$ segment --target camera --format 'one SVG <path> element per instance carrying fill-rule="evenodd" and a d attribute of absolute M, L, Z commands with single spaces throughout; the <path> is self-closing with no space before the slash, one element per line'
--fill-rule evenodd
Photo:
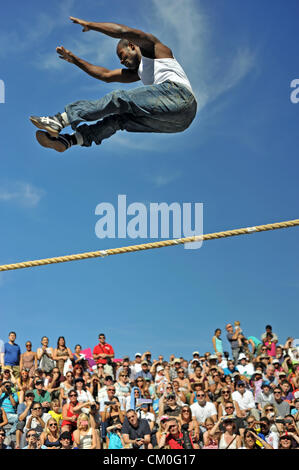
<path fill-rule="evenodd" d="M 107 405 L 114 405 L 117 403 L 115 402 L 109 401 L 105 401 L 104 404 Z"/>
<path fill-rule="evenodd" d="M 278 418 L 278 419 L 275 420 L 276 423 L 285 424 L 285 420 L 283 419 Z"/>

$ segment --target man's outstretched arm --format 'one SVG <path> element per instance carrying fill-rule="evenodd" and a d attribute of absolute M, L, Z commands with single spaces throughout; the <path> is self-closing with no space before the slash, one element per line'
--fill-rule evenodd
<path fill-rule="evenodd" d="M 70 51 L 61 46 L 56 48 L 57 53 L 58 53 L 60 58 L 68 62 L 72 63 L 80 68 L 85 72 L 95 78 L 102 81 L 107 82 L 112 82 L 129 83 L 134 82 L 140 80 L 140 79 L 136 71 L 131 70 L 122 68 L 113 70 L 108 69 L 104 67 L 98 66 L 93 65 L 82 59 L 78 57 Z"/>
<path fill-rule="evenodd" d="M 160 42 L 156 37 L 151 34 L 142 31 L 137 29 L 131 28 L 127 26 L 115 23 L 103 23 L 91 22 L 76 18 L 70 17 L 71 21 L 82 26 L 83 28 L 83 32 L 91 30 L 97 31 L 104 34 L 114 38 L 122 39 L 126 39 L 136 45 L 140 47 L 145 49 L 151 47 Z"/>

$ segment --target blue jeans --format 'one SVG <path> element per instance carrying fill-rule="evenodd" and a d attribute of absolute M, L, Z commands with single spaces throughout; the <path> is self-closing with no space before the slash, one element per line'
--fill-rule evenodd
<path fill-rule="evenodd" d="M 174 133 L 181 132 L 188 128 L 196 115 L 197 105 L 196 99 L 190 90 L 184 86 L 168 80 L 159 85 L 142 86 L 132 90 L 116 90 L 95 101 L 81 100 L 68 105 L 65 108 L 71 127 L 83 136 L 83 146 L 91 146 L 94 141 L 98 146 L 105 139 L 110 137 L 119 130 L 125 130 L 129 132 L 143 132 Z M 99 121 L 91 125 L 84 124 L 78 127 L 82 121 Z"/>

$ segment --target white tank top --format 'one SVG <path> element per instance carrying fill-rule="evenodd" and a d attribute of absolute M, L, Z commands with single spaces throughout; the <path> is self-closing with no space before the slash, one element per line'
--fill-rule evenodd
<path fill-rule="evenodd" d="M 144 85 L 160 84 L 168 80 L 181 84 L 187 87 L 192 92 L 191 85 L 184 71 L 180 65 L 175 58 L 152 59 L 142 56 L 138 70 L 138 74 L 140 78 Z"/>
<path fill-rule="evenodd" d="M 79 448 L 82 449 L 90 449 L 92 445 L 92 430 L 90 427 L 90 429 L 86 435 L 80 435 L 80 443 Z"/>

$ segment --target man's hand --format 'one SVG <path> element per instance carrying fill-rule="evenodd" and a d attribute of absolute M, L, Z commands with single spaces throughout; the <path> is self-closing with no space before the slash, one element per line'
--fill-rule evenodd
<path fill-rule="evenodd" d="M 86 32 L 90 30 L 89 26 L 88 28 L 88 23 L 87 21 L 72 17 L 70 17 L 70 19 L 73 23 L 81 25 L 83 28 L 83 30 L 81 31 Z"/>
<path fill-rule="evenodd" d="M 67 62 L 74 63 L 74 57 L 71 51 L 70 51 L 66 49 L 62 46 L 58 47 L 57 46 L 56 50 L 59 55 L 59 59 L 60 58 L 67 61 Z"/>

